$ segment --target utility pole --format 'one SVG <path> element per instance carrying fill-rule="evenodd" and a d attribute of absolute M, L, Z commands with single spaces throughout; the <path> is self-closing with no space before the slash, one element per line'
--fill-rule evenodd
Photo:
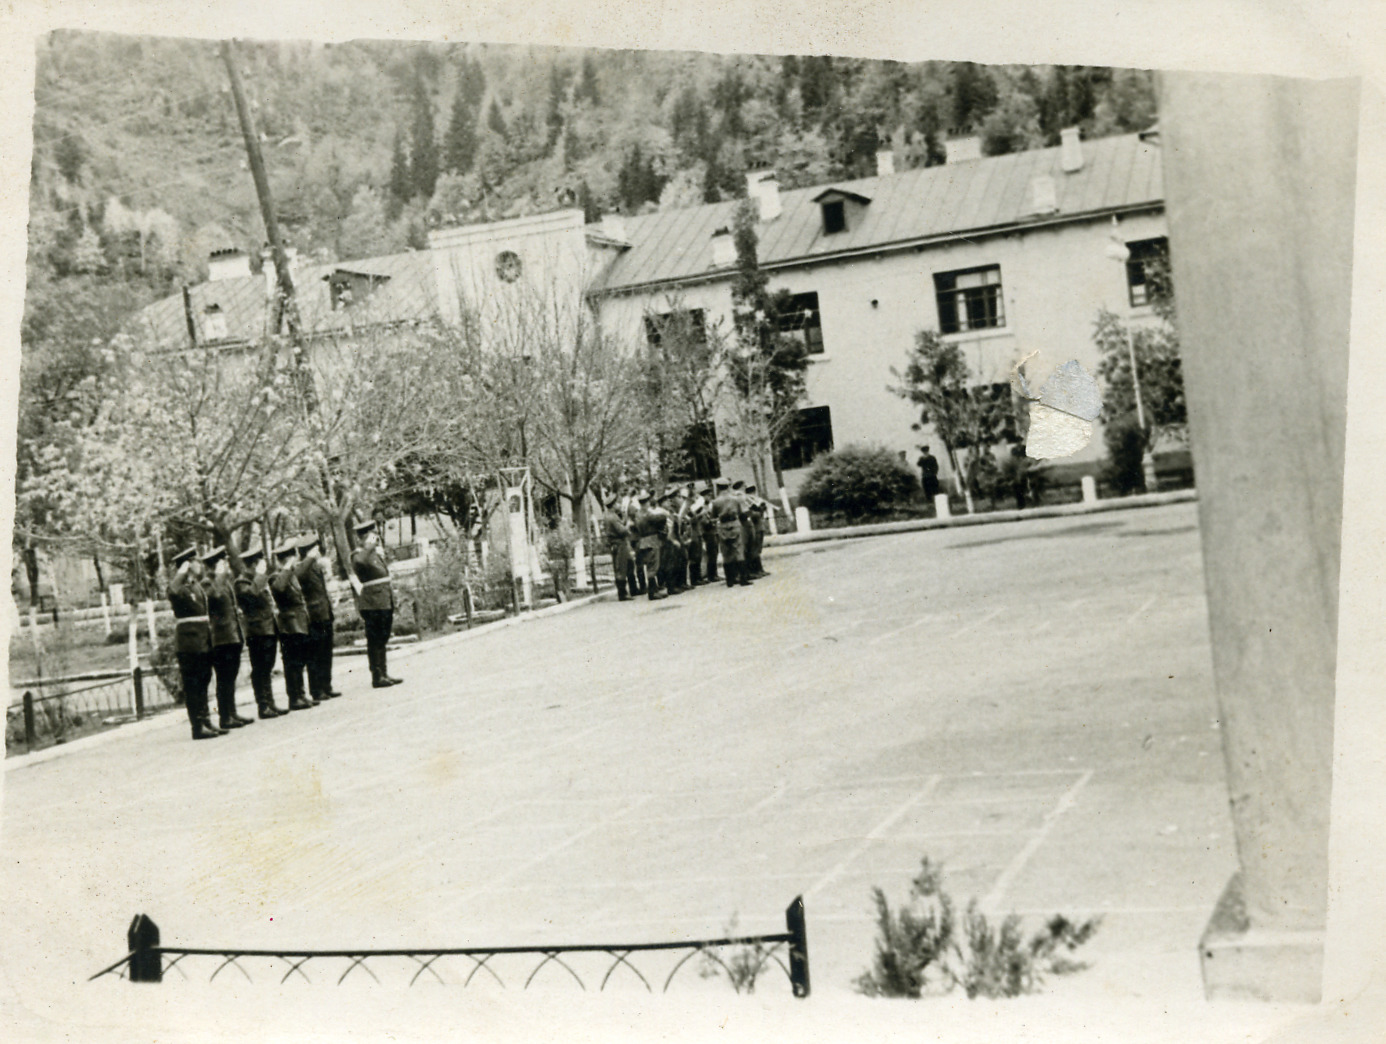
<path fill-rule="evenodd" d="M 294 357 L 294 368 L 307 410 L 315 413 L 319 404 L 311 376 L 305 368 L 306 360 L 300 318 L 288 259 L 283 247 L 257 132 L 245 98 L 243 86 L 233 53 L 233 41 L 228 40 L 221 43 L 221 55 L 226 66 L 264 223 L 275 266 L 278 290 L 273 311 L 273 329 L 278 332 L 281 316 L 287 324 L 289 338 Z"/>

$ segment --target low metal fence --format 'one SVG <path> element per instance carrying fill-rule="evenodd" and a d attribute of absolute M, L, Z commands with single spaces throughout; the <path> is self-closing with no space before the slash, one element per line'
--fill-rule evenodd
<path fill-rule="evenodd" d="M 131 671 L 76 687 L 59 677 L 34 685 L 40 692 L 25 691 L 19 704 L 7 707 L 7 747 L 19 733 L 17 717 L 21 716 L 24 748 L 26 753 L 50 743 L 62 743 L 76 734 L 85 734 L 102 727 L 140 720 L 148 714 L 174 705 L 179 699 L 178 685 L 160 671 L 137 667 Z M 47 688 L 58 688 L 57 692 L 43 693 Z"/>
<path fill-rule="evenodd" d="M 213 981 L 223 972 L 233 968 L 249 982 L 256 981 L 250 970 L 269 971 L 271 980 L 283 985 L 296 976 L 311 984 L 310 970 L 331 967 L 327 977 L 340 985 L 358 970 L 380 984 L 397 968 L 407 975 L 410 988 L 427 974 L 440 985 L 450 983 L 443 973 L 459 962 L 462 970 L 450 980 L 468 987 L 481 972 L 504 988 L 507 984 L 500 974 L 499 959 L 510 957 L 539 958 L 538 963 L 524 962 L 526 989 L 546 966 L 553 965 L 565 971 L 585 991 L 600 972 L 598 991 L 604 991 L 618 969 L 628 970 L 650 993 L 661 980 L 663 993 L 695 957 L 726 975 L 737 992 L 753 990 L 759 974 L 773 965 L 784 971 L 794 997 L 808 997 L 810 986 L 804 903 L 798 896 L 786 910 L 786 931 L 782 933 L 672 942 L 439 948 L 306 950 L 172 947 L 160 945 L 159 927 L 144 914 L 136 915 L 127 932 L 128 954 L 89 978 L 89 982 L 108 975 L 134 982 L 162 982 L 165 975 L 174 970 L 188 981 L 188 968 L 200 961 L 212 966 L 207 982 Z M 637 955 L 663 954 L 673 956 L 683 953 L 666 974 L 647 976 L 631 959 Z M 595 955 L 599 959 L 586 980 L 574 966 L 576 955 Z"/>

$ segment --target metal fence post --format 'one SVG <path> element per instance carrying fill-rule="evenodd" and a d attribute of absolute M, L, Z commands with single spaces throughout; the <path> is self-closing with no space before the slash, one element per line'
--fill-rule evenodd
<path fill-rule="evenodd" d="M 787 931 L 794 937 L 789 949 L 791 986 L 795 997 L 806 998 L 810 991 L 810 983 L 804 902 L 802 896 L 798 896 L 786 910 L 786 919 Z"/>
<path fill-rule="evenodd" d="M 34 705 L 34 698 L 31 691 L 26 691 L 23 695 L 23 711 L 26 747 L 26 752 L 32 752 L 36 741 L 36 731 Z"/>
<path fill-rule="evenodd" d="M 142 678 L 142 668 L 138 664 L 133 668 L 132 675 L 134 710 L 136 720 L 142 720 L 144 709 L 144 698 Z"/>
<path fill-rule="evenodd" d="M 129 978 L 131 982 L 162 982 L 162 955 L 159 951 L 160 934 L 157 925 L 144 914 L 138 914 L 132 921 L 127 933 L 127 942 L 131 955 L 129 959 Z"/>
<path fill-rule="evenodd" d="M 589 569 L 593 593 L 599 593 L 600 589 L 598 583 L 596 565 L 596 555 L 595 552 L 588 558 Z"/>

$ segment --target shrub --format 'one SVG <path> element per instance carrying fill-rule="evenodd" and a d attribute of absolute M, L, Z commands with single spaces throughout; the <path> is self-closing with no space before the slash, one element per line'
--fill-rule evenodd
<path fill-rule="evenodd" d="M 461 611 L 468 576 L 466 560 L 453 543 L 438 545 L 427 563 L 408 580 L 409 596 L 401 600 L 411 606 L 409 623 L 422 630 L 431 631 L 443 630 L 447 625 L 447 617 Z M 402 630 L 397 621 L 395 630 L 400 633 L 410 633 Z"/>
<path fill-rule="evenodd" d="M 1027 939 L 1018 916 L 1010 914 L 996 926 L 979 910 L 975 899 L 969 902 L 960 919 L 952 899 L 942 888 L 942 868 L 925 857 L 911 887 L 911 901 L 893 912 L 881 888 L 872 889 L 879 929 L 873 966 L 854 981 L 859 992 L 871 996 L 919 998 L 926 993 L 944 993 L 960 985 L 969 998 L 1011 997 L 1035 991 L 1048 975 L 1069 974 L 1087 966 L 1068 956 L 1096 932 L 1101 918 L 1076 923 L 1058 914 Z"/>
<path fill-rule="evenodd" d="M 853 519 L 881 512 L 898 503 L 910 500 L 918 492 L 919 484 L 913 469 L 884 447 L 847 447 L 816 459 L 799 492 L 799 502 L 815 511 L 841 513 Z"/>
<path fill-rule="evenodd" d="M 546 571 L 553 577 L 556 591 L 560 600 L 566 600 L 572 587 L 571 567 L 577 536 L 571 524 L 565 520 L 546 530 L 541 539 L 541 547 Z"/>
<path fill-rule="evenodd" d="M 1115 418 L 1105 425 L 1103 434 L 1108 454 L 1108 461 L 1102 476 L 1104 481 L 1122 495 L 1145 490 L 1145 481 L 1142 463 L 1146 444 L 1146 436 L 1139 426 L 1134 415 L 1128 414 Z"/>

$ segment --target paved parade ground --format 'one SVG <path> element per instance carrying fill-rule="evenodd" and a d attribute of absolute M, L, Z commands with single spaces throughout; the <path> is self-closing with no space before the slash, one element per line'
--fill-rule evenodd
<path fill-rule="evenodd" d="M 137 1000 L 195 997 L 214 1013 L 231 992 L 260 1011 L 280 993 L 394 997 L 408 983 L 318 975 L 319 985 L 279 985 L 279 973 L 203 982 L 214 966 L 150 987 L 84 979 L 125 953 L 124 927 L 140 911 L 159 923 L 165 945 L 312 948 L 640 942 L 783 930 L 783 909 L 799 894 L 806 903 L 813 997 L 796 1002 L 778 970 L 757 985 L 757 1003 L 797 1018 L 807 1008 L 900 1013 L 905 1002 L 867 1001 L 851 989 L 873 954 L 872 885 L 901 901 L 923 855 L 944 863 L 946 890 L 995 913 L 1020 912 L 1034 928 L 1050 913 L 1105 916 L 1080 973 L 1045 985 L 1056 1004 L 1201 1005 L 1197 940 L 1235 863 L 1213 688 L 1195 504 L 824 543 L 765 558 L 771 575 L 748 589 L 703 588 L 656 603 L 603 601 L 522 626 L 436 642 L 391 660 L 406 685 L 372 691 L 361 659 L 338 664 L 344 698 L 209 742 L 191 743 L 185 726 L 138 728 L 98 745 L 5 773 L 3 965 L 9 989 L 42 1018 L 92 1020 Z M 595 998 L 550 966 L 526 995 L 513 980 L 503 1002 L 481 979 L 449 999 L 453 1012 L 496 1003 L 660 1004 L 730 986 L 684 973 L 662 1000 L 622 975 Z M 469 968 L 457 964 L 442 977 L 459 984 Z"/>

